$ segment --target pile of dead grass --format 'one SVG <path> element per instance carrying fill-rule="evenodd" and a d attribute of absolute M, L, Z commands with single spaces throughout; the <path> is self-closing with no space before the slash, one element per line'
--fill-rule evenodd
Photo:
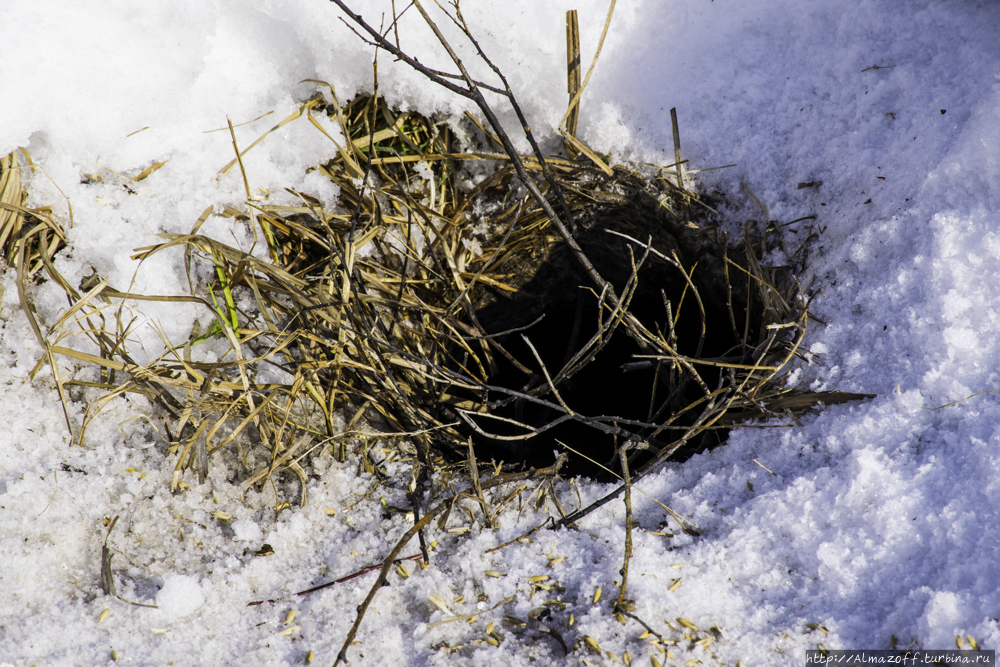
<path fill-rule="evenodd" d="M 298 207 L 249 203 L 243 211 L 226 206 L 226 214 L 251 226 L 267 246 L 270 262 L 198 233 L 210 208 L 186 235 L 168 235 L 164 243 L 136 250 L 135 259 L 183 247 L 186 262 L 210 262 L 217 280 L 182 297 L 128 294 L 128 299 L 198 300 L 217 314 L 213 327 L 180 344 L 170 342 L 159 360 L 140 367 L 129 357 L 127 323 L 104 321 L 110 303 L 127 297 L 95 275 L 75 290 L 51 264 L 66 235 L 46 210 L 25 210 L 14 157 L 4 159 L 2 235 L 7 263 L 17 268 L 23 304 L 48 355 L 60 354 L 101 367 L 102 381 L 83 383 L 109 392 L 91 408 L 76 440 L 83 442 L 88 421 L 108 400 L 126 391 L 144 393 L 168 410 L 170 451 L 177 454 L 175 490 L 187 468 L 204 477 L 213 454 L 236 444 L 241 453 L 260 446 L 271 463 L 244 478 L 249 486 L 288 469 L 301 481 L 299 501 L 305 502 L 303 458 L 326 453 L 345 461 L 351 445 L 366 469 L 370 443 L 396 439 L 404 456 L 417 452 L 422 463 L 429 466 L 466 457 L 471 435 L 508 441 L 530 439 L 570 419 L 655 452 L 643 470 L 653 470 L 691 439 L 744 417 L 767 418 L 824 398 L 791 400 L 781 375 L 796 353 L 806 328 L 806 309 L 796 281 L 786 270 L 762 268 L 759 258 L 765 239 L 749 227 L 741 248 L 729 249 L 710 227 L 713 210 L 686 187 L 677 164 L 653 170 L 608 165 L 598 154 L 546 159 L 555 181 L 542 183 L 542 193 L 581 224 L 601 224 L 595 210 L 632 206 L 638 197 L 656 209 L 678 238 L 686 238 L 716 265 L 699 278 L 674 247 L 658 247 L 651 237 L 629 236 L 628 275 L 617 306 L 601 301 L 598 329 L 562 368 L 544 368 L 539 357 L 515 359 L 477 320 L 476 313 L 503 294 L 516 295 L 562 241 L 546 213 L 518 179 L 507 154 L 487 150 L 501 142 L 481 127 L 467 126 L 484 149 L 459 151 L 454 127 L 413 112 L 397 113 L 381 99 L 364 95 L 342 106 L 328 87 L 333 102 L 324 108 L 319 93 L 305 102 L 295 117 L 326 110 L 346 138 L 333 161 L 315 167 L 340 187 L 339 207 L 331 211 L 303 192 Z M 643 348 L 635 362 L 655 365 L 673 388 L 645 423 L 609 415 L 581 415 L 563 401 L 558 388 L 592 362 L 615 336 L 629 335 Z M 628 309 L 646 263 L 654 260 L 675 265 L 683 294 L 674 314 L 654 322 L 636 317 Z M 737 345 L 720 358 L 699 358 L 703 340 L 687 355 L 677 350 L 681 315 L 704 334 L 706 301 L 726 302 Z M 73 306 L 45 335 L 31 314 L 26 285 L 41 272 L 64 288 Z M 512 420 L 494 415 L 495 409 L 514 400 L 542 405 L 558 414 L 544 425 L 516 424 L 518 435 L 498 435 L 489 425 Z M 491 383 L 501 358 L 544 375 L 545 381 L 527 390 Z M 100 354 L 86 354 L 59 345 L 50 336 L 75 321 L 98 346 Z M 230 342 L 230 358 L 208 364 L 192 358 L 198 342 L 211 335 Z M 285 371 L 287 383 L 257 384 L 255 366 L 266 363 Z M 472 187 L 467 183 L 471 161 L 493 170 Z M 538 174 L 543 167 L 535 156 L 520 156 L 527 170 Z M 248 313 L 235 306 L 242 291 L 257 307 Z M 702 368 L 716 368 L 717 386 L 706 385 Z M 680 386 L 691 401 L 676 405 Z"/>

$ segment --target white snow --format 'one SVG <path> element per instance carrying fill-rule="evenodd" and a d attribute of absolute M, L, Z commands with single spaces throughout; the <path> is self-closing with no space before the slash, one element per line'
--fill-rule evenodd
<path fill-rule="evenodd" d="M 156 595 L 156 604 L 159 610 L 169 619 L 175 619 L 189 615 L 197 610 L 205 600 L 197 579 L 186 575 L 168 575 L 164 580 L 162 587 Z"/>
<path fill-rule="evenodd" d="M 251 520 L 245 519 L 236 521 L 231 525 L 235 535 L 235 539 L 246 542 L 253 542 L 260 541 L 263 537 L 263 532 L 257 523 Z"/>
<path fill-rule="evenodd" d="M 801 427 L 735 431 L 727 445 L 642 481 L 641 489 L 701 527 L 701 537 L 686 535 L 651 499 L 635 496 L 636 546 L 629 588 L 638 616 L 676 644 L 671 661 L 638 638 L 643 627 L 611 619 L 624 538 L 622 504 L 612 503 L 583 521 L 580 531 L 538 531 L 532 541 L 485 553 L 542 522 L 548 510 L 507 512 L 498 531 L 440 534 L 429 569 L 408 561 L 409 579 L 393 574 L 366 617 L 349 655 L 353 664 L 527 664 L 563 660 L 560 647 L 547 635 L 502 624 L 504 613 L 524 619 L 547 598 L 566 601 L 550 620 L 575 651 L 569 662 L 611 664 L 628 650 L 638 664 L 699 659 L 705 664 L 796 664 L 818 643 L 834 648 L 951 647 L 960 633 L 994 649 L 1000 637 L 1000 391 L 933 409 L 1000 386 L 1000 80 L 1000 4 L 984 1 L 640 0 L 618 4 L 607 43 L 582 103 L 582 139 L 619 159 L 672 162 L 669 108 L 678 108 L 683 150 L 692 170 L 736 163 L 734 168 L 701 173 L 699 187 L 728 194 L 733 227 L 762 213 L 739 186 L 744 181 L 780 223 L 817 215 L 785 229 L 794 248 L 810 223 L 819 233 L 807 279 L 819 293 L 807 341 L 812 352 L 795 377 L 805 387 L 877 393 L 871 401 L 829 407 L 801 418 Z M 83 448 L 71 443 L 49 371 L 27 380 L 41 351 L 20 308 L 13 270 L 0 278 L 0 661 L 12 664 L 109 664 L 113 650 L 122 664 L 300 664 L 311 650 L 319 664 L 331 664 L 375 575 L 367 574 L 299 598 L 293 593 L 378 563 L 410 524 L 398 513 L 385 520 L 379 494 L 358 503 L 373 481 L 350 465 L 334 464 L 308 486 L 309 504 L 275 514 L 273 492 L 240 492 L 217 464 L 205 482 L 173 496 L 168 491 L 174 465 L 145 419 L 151 408 L 141 397 L 119 398 L 90 426 Z M 28 176 L 31 206 L 50 205 L 71 236 L 56 266 L 75 285 L 95 269 L 117 289 L 153 294 L 186 293 L 183 253 L 160 253 L 139 266 L 130 256 L 165 233 L 187 233 L 206 207 L 242 206 L 246 198 L 239 172 L 217 176 L 233 156 L 227 118 L 244 148 L 322 88 L 303 79 L 327 80 L 343 101 L 371 87 L 373 50 L 354 37 L 330 2 L 183 0 L 166 4 L 16 0 L 0 4 L 0 156 L 23 146 L 43 171 Z M 585 63 L 594 51 L 608 6 L 604 2 L 468 1 L 463 10 L 484 49 L 505 72 L 535 132 L 550 144 L 565 107 L 564 11 L 579 8 Z M 334 189 L 304 170 L 333 156 L 334 145 L 303 118 L 286 125 L 244 157 L 252 193 L 291 204 L 290 186 L 330 202 Z M 378 60 L 379 89 L 393 104 L 452 116 L 472 107 L 382 53 Z M 153 322 L 172 340 L 186 338 L 203 309 L 143 302 L 135 332 L 149 356 L 160 350 Z M 401 45 L 435 68 L 452 68 L 412 7 L 399 24 Z M 101 548 L 114 516 L 122 517 L 108 539 L 119 595 L 160 610 L 130 605 L 100 592 Z M 44 284 L 31 288 L 41 321 L 52 325 L 67 306 L 59 288 Z M 249 249 L 254 241 L 233 219 L 212 215 L 201 231 Z M 707 648 L 688 645 L 676 617 L 722 632 Z M 351 4 L 376 25 L 392 4 L 369 0 Z M 167 165 L 126 192 L 121 181 L 164 159 Z M 533 591 L 527 577 L 548 573 L 565 591 Z M 480 614 L 473 622 L 438 623 L 451 617 L 428 599 L 433 593 L 457 616 Z M 607 489 L 580 480 L 582 503 L 598 498 Z M 463 46 L 464 61 L 484 80 L 491 73 Z M 617 657 L 589 652 L 579 641 L 586 634 Z M 498 648 L 483 641 L 490 621 L 504 637 Z M 75 401 L 69 415 L 78 429 L 87 406 Z M 576 507 L 576 490 L 559 486 L 561 502 Z M 267 542 L 274 554 L 253 556 Z"/>

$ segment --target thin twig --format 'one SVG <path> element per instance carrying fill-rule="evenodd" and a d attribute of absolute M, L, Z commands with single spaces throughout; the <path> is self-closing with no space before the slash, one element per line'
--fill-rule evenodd
<path fill-rule="evenodd" d="M 484 551 L 483 553 L 486 554 L 500 550 L 517 542 L 527 537 L 541 528 L 551 521 L 551 518 L 541 523 L 519 536 L 502 544 Z"/>
<path fill-rule="evenodd" d="M 381 569 L 384 563 L 368 566 L 336 580 L 324 583 L 295 593 L 296 596 L 304 596 L 356 578 L 373 571 Z M 265 603 L 277 603 L 281 601 L 280 599 L 257 600 L 248 603 L 247 607 L 259 606 Z M 417 561 L 423 558 L 422 554 L 416 554 L 409 557 L 396 559 L 393 564 L 396 564 L 408 561 Z"/>
<path fill-rule="evenodd" d="M 576 414 L 566 403 L 553 383 L 552 379 L 542 359 L 528 337 L 522 334 L 522 338 L 528 346 L 536 360 L 539 364 L 549 387 L 562 407 L 568 415 L 573 416 Z"/>

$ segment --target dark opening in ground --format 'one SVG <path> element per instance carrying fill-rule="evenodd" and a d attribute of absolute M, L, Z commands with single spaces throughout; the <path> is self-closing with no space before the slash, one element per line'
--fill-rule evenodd
<path fill-rule="evenodd" d="M 604 207 L 583 217 L 574 237 L 599 273 L 622 295 L 633 272 L 633 257 L 637 263 L 645 251 L 641 245 L 611 233 L 615 231 L 644 242 L 652 238 L 652 248 L 679 261 L 676 265 L 650 252 L 638 272 L 638 285 L 628 310 L 651 331 L 662 333 L 683 356 L 710 358 L 739 356 L 741 347 L 732 320 L 745 321 L 746 292 L 729 295 L 722 272 L 722 248 L 703 230 L 684 228 L 667 218 L 666 211 L 641 193 L 628 206 Z M 528 372 L 496 353 L 497 372 L 488 383 L 525 393 L 547 383 L 541 367 L 524 338 L 529 339 L 553 379 L 598 330 L 598 298 L 592 282 L 565 244 L 556 243 L 516 294 L 494 292 L 477 314 L 480 325 L 491 334 L 517 330 L 495 338 Z M 598 355 L 571 378 L 555 383 L 561 397 L 573 411 L 588 417 L 608 417 L 604 423 L 620 425 L 658 447 L 674 441 L 682 431 L 670 429 L 654 434 L 652 428 L 626 425 L 614 419 L 661 423 L 705 394 L 694 379 L 663 364 L 642 357 L 644 351 L 621 325 Z M 603 467 L 618 469 L 615 451 L 623 439 L 572 419 L 528 439 L 508 441 L 487 437 L 470 429 L 479 458 L 519 462 L 538 467 L 551 464 L 557 453 L 569 453 L 568 473 L 609 480 L 611 476 Z M 488 400 L 501 402 L 490 413 L 540 430 L 565 412 L 492 391 Z M 725 431 L 711 429 L 685 446 L 672 458 L 682 460 L 725 439 Z M 476 422 L 483 431 L 506 437 L 526 434 L 524 428 L 490 417 L 477 417 Z M 714 390 L 720 381 L 716 366 L 704 365 L 697 367 L 702 381 Z M 677 264 L 690 273 L 704 309 L 705 335 L 702 342 L 702 309 Z M 699 412 L 691 408 L 674 426 L 690 424 Z M 650 454 L 640 454 L 633 463 L 633 468 L 649 458 Z M 667 312 L 676 322 L 672 336 Z M 545 399 L 556 404 L 557 399 L 549 392 Z M 726 303 L 732 298 L 733 319 Z"/>

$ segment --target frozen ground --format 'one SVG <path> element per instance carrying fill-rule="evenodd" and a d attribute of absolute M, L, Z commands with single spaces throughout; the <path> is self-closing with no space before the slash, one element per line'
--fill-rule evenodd
<path fill-rule="evenodd" d="M 728 445 L 644 481 L 641 488 L 701 526 L 702 537 L 686 536 L 650 500 L 637 500 L 637 554 L 631 570 L 637 615 L 676 644 L 667 658 L 638 638 L 642 627 L 610 619 L 623 541 L 621 504 L 588 517 L 580 531 L 540 532 L 534 542 L 483 553 L 541 521 L 541 513 L 508 514 L 500 531 L 440 536 L 434 564 L 382 590 L 350 654 L 354 664 L 510 664 L 565 660 L 551 637 L 502 624 L 503 613 L 521 618 L 550 596 L 569 603 L 551 621 L 575 651 L 568 661 L 613 664 L 627 650 L 638 664 L 700 660 L 705 664 L 802 664 L 806 648 L 889 648 L 890 642 L 942 649 L 969 635 L 989 649 L 999 644 L 1000 392 L 928 410 L 999 386 L 997 329 L 1000 273 L 1000 50 L 1000 5 L 986 1 L 645 0 L 619 4 L 601 61 L 583 101 L 582 138 L 621 159 L 670 161 L 670 107 L 678 107 L 685 155 L 693 168 L 738 163 L 736 168 L 705 173 L 701 185 L 731 194 L 735 219 L 761 215 L 740 193 L 744 180 L 780 222 L 815 214 L 823 230 L 812 261 L 818 323 L 808 336 L 813 362 L 802 366 L 798 380 L 812 387 L 876 393 L 878 398 L 805 416 L 801 428 L 737 431 Z M 370 574 L 299 599 L 290 594 L 377 562 L 405 527 L 404 519 L 384 520 L 378 498 L 355 504 L 371 483 L 349 467 L 333 466 L 309 486 L 309 505 L 275 515 L 268 495 L 240 497 L 218 465 L 207 482 L 173 497 L 167 488 L 173 465 L 140 419 L 149 407 L 140 400 L 116 402 L 90 430 L 84 446 L 72 448 L 49 374 L 26 381 L 40 350 L 19 308 L 13 271 L 0 276 L 0 415 L 0 661 L 16 665 L 108 664 L 113 650 L 122 664 L 299 664 L 311 650 L 319 664 L 331 664 L 372 578 Z M 225 119 L 234 119 L 241 144 L 254 140 L 316 89 L 303 78 L 329 80 L 345 100 L 371 82 L 371 53 L 339 21 L 335 6 L 324 2 L 180 2 L 156 5 L 19 0 L 0 4 L 1 155 L 23 146 L 48 175 L 31 178 L 32 205 L 51 205 L 70 231 L 72 250 L 59 256 L 59 269 L 75 284 L 95 268 L 117 287 L 133 281 L 132 248 L 153 243 L 160 232 L 186 232 L 205 208 L 244 201 L 239 176 L 215 178 L 232 153 Z M 466 16 L 519 95 L 536 133 L 549 138 L 565 107 L 563 12 L 580 9 L 585 62 L 593 53 L 607 7 L 600 2 L 467 2 Z M 332 154 L 332 144 L 301 120 L 248 154 L 249 181 L 281 203 L 286 185 L 329 199 L 335 193 L 303 170 Z M 383 57 L 378 65 L 382 92 L 394 103 L 440 113 L 461 113 L 460 102 Z M 138 293 L 184 293 L 180 255 L 144 264 L 134 279 Z M 101 594 L 99 581 L 105 517 L 122 516 L 110 539 L 119 592 L 160 609 L 131 606 Z M 410 10 L 399 27 L 403 46 L 443 69 L 446 63 Z M 128 194 L 110 176 L 104 184 L 82 184 L 83 173 L 132 174 L 167 158 L 170 162 Z M 186 337 L 196 311 L 145 309 L 171 336 Z M 36 290 L 38 313 L 50 324 L 66 306 L 54 289 Z M 689 645 L 676 618 L 687 618 L 715 640 L 706 647 Z M 566 591 L 534 592 L 525 578 L 548 573 Z M 456 615 L 482 614 L 473 622 L 450 622 L 428 596 L 439 595 Z M 239 231 L 213 216 L 204 231 L 230 241 Z M 373 23 L 390 3 L 356 3 Z M 504 639 L 497 648 L 484 641 L 490 621 Z M 584 634 L 616 656 L 586 650 Z M 236 517 L 228 529 L 210 515 L 214 510 Z M 603 489 L 580 482 L 584 502 Z M 148 324 L 137 333 L 151 346 L 156 338 Z M 281 601 L 249 608 L 247 602 L 264 597 Z M 274 555 L 252 556 L 266 542 Z"/>

